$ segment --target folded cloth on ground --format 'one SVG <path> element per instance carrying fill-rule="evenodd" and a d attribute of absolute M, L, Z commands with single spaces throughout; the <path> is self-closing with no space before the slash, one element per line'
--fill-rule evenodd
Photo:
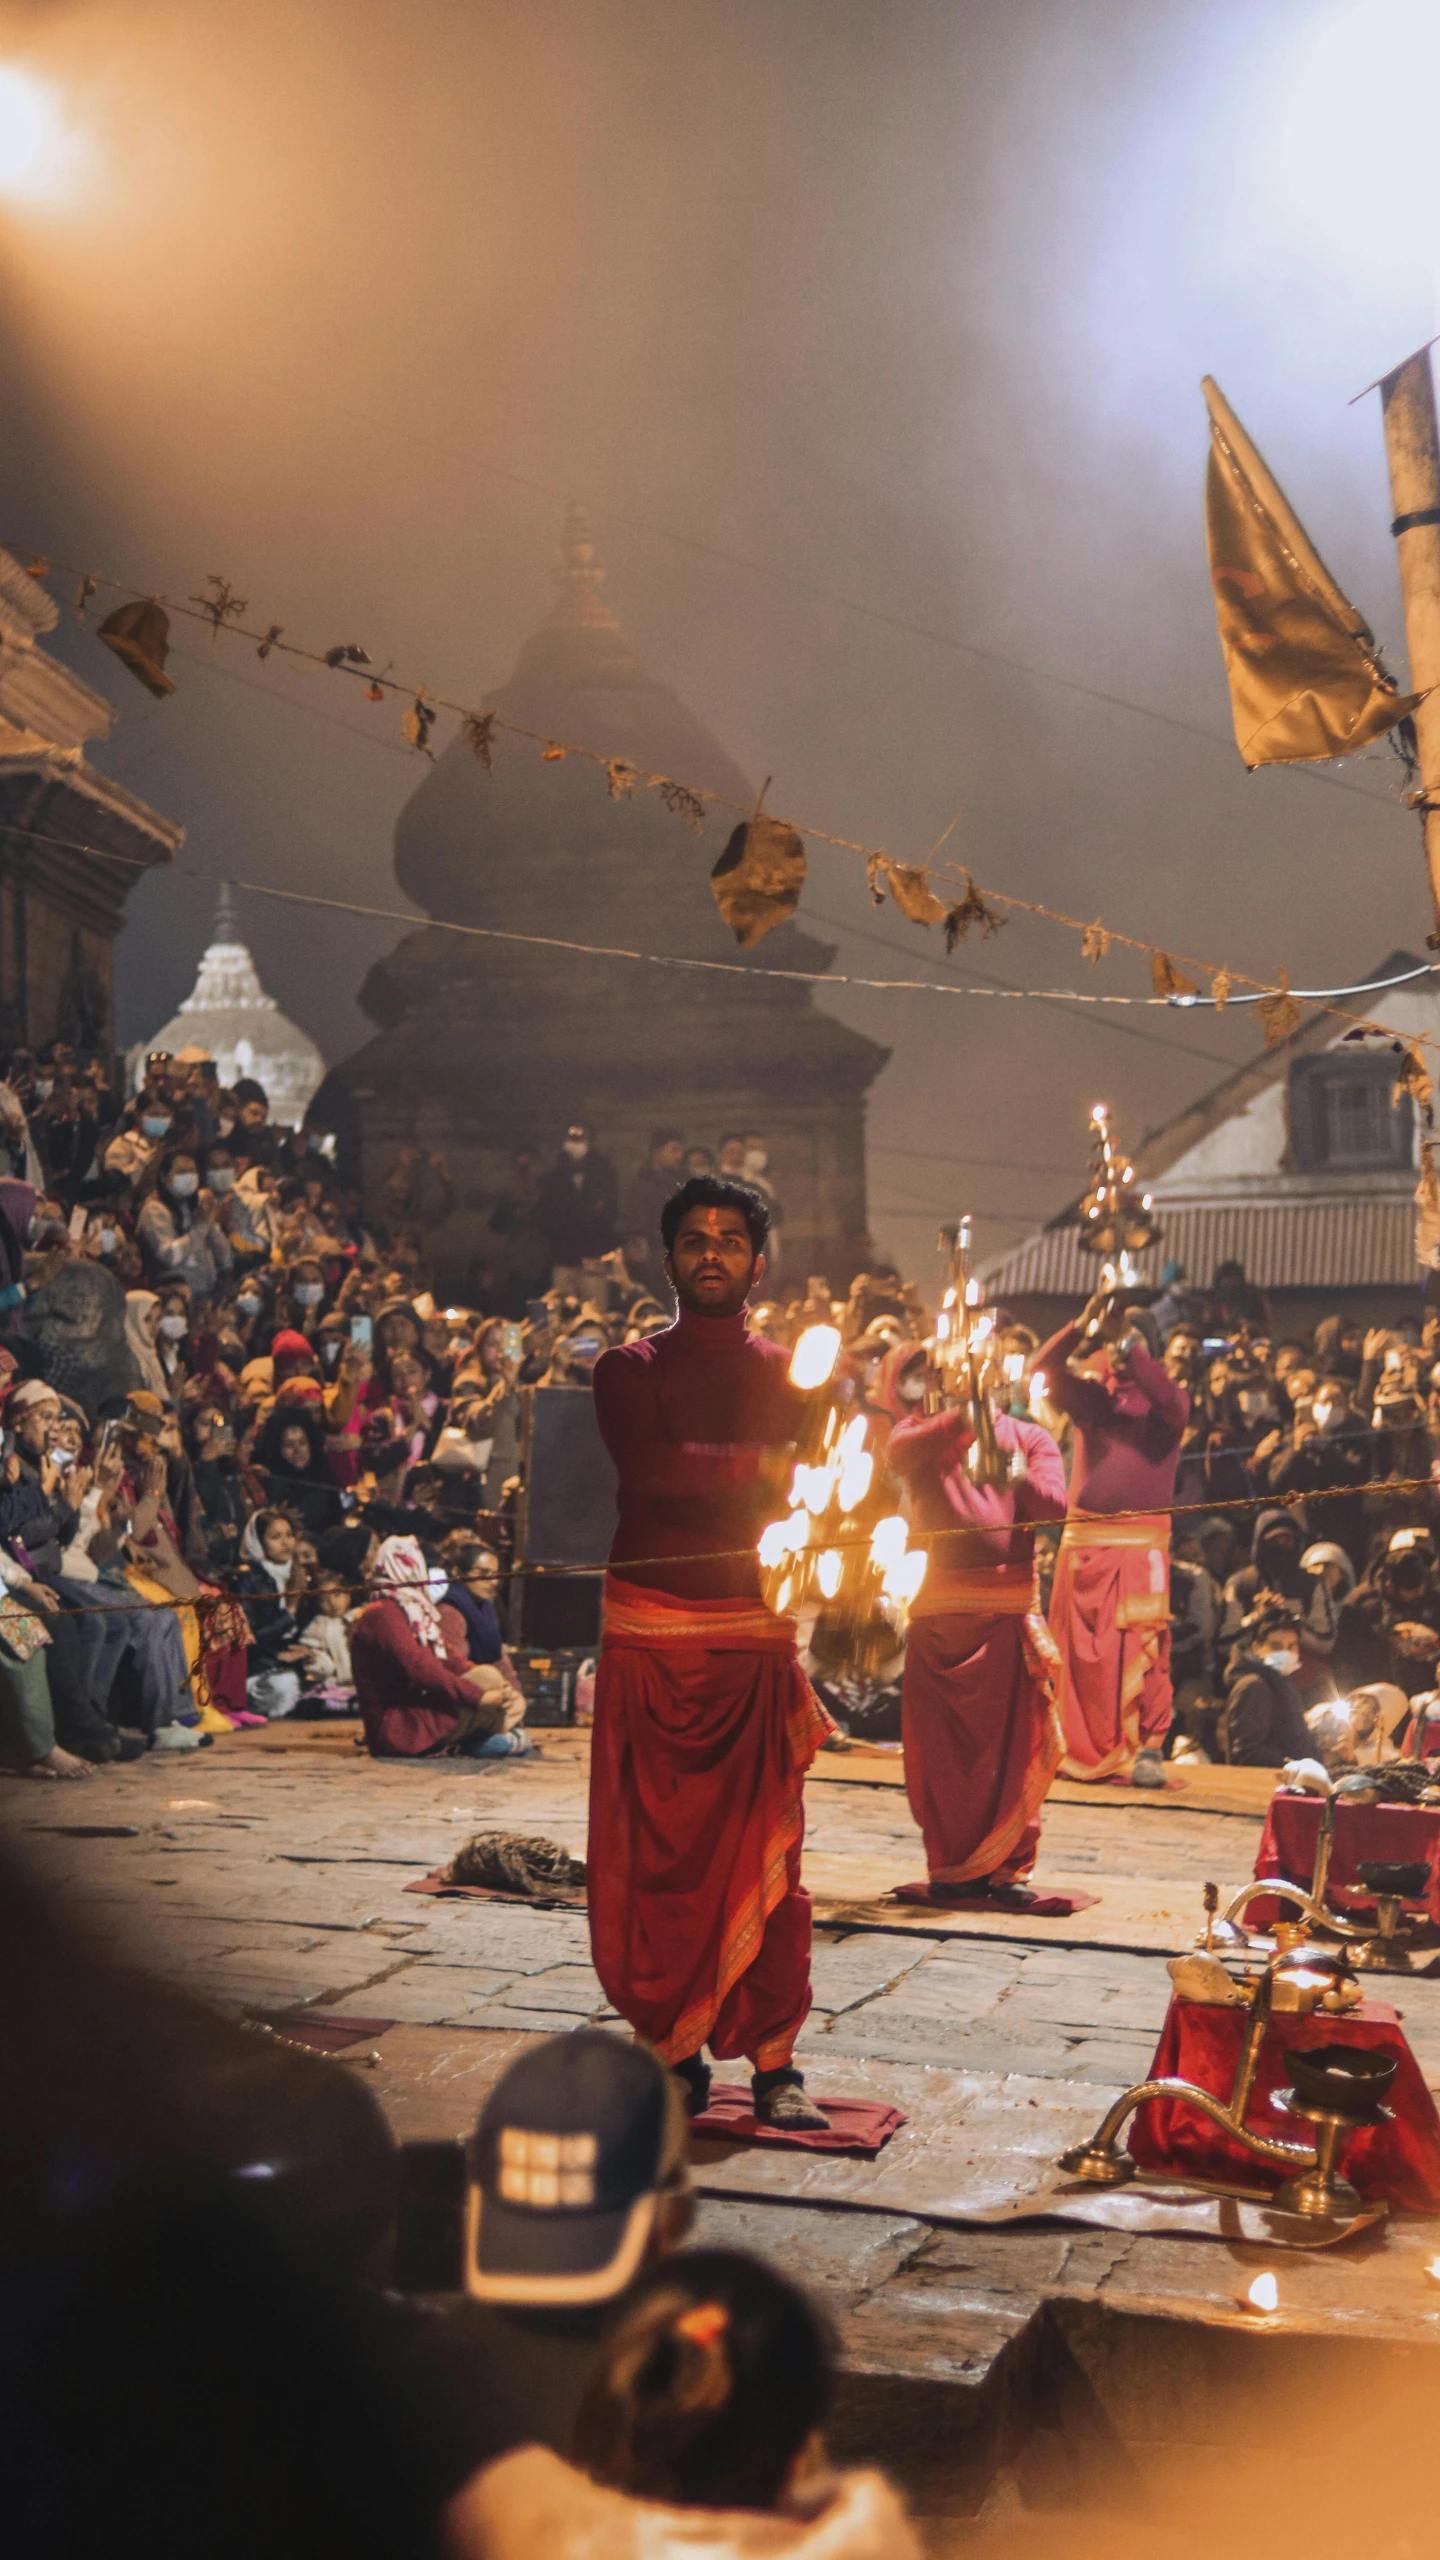
<path fill-rule="evenodd" d="M 558 1889 L 580 1889 L 586 1884 L 586 1867 L 553 1841 L 502 1831 L 476 1833 L 458 1852 L 448 1868 L 446 1880 L 451 1884 L 529 1894 L 551 1893 Z"/>

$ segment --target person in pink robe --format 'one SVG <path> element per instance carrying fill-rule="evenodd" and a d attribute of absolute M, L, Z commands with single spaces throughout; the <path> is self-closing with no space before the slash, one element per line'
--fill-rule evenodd
<path fill-rule="evenodd" d="M 886 1463 L 909 1488 L 916 1526 L 928 1534 L 929 1567 L 911 1615 L 901 1699 L 907 1798 L 923 1837 L 933 1898 L 946 1899 L 1013 1885 L 1033 1869 L 1040 1836 L 1039 1809 L 1062 1756 L 1055 1647 L 1040 1611 L 1035 1587 L 1034 1526 L 1065 1517 L 1065 1477 L 1057 1443 L 1040 1425 L 1000 1413 L 994 1425 L 1001 1450 L 1023 1460 L 1023 1471 L 998 1488 L 976 1485 L 966 1462 L 975 1437 L 967 1404 L 932 1416 L 909 1415 L 891 1433 Z"/>
<path fill-rule="evenodd" d="M 1050 1623 L 1062 1663 L 1061 1712 L 1065 1738 L 1064 1776 L 1084 1782 L 1163 1783 L 1158 1751 L 1171 1721 L 1169 1562 L 1169 1511 L 1190 1398 L 1166 1371 L 1147 1332 L 1152 1322 L 1124 1292 L 1101 1292 L 1092 1297 L 1076 1323 L 1061 1330 L 1035 1355 L 1050 1405 L 1071 1417 L 1076 1434 L 1069 1507 L 1052 1593 Z M 1080 1353 L 1084 1367 L 1068 1365 Z"/>

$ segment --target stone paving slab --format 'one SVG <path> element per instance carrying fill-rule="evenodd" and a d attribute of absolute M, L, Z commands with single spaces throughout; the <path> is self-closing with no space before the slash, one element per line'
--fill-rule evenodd
<path fill-rule="evenodd" d="M 258 1748 L 223 1741 L 180 1772 L 149 1759 L 64 1791 L 0 1780 L 0 1827 L 27 1867 L 109 1948 L 233 2012 L 328 2007 L 396 2018 L 365 2075 L 400 2136 L 465 2135 L 495 2074 L 536 2035 L 612 2020 L 592 1968 L 584 1915 L 422 1899 L 403 1890 L 479 1828 L 504 1824 L 584 1848 L 587 1753 L 583 1737 L 547 1735 L 542 1758 L 464 1770 L 372 1764 L 333 1735 L 278 1741 L 268 1732 Z M 982 2178 L 1013 2149 L 1013 2121 L 985 2093 L 1026 2084 L 1052 2143 L 1059 2110 L 1096 2120 L 1109 2092 L 1146 2071 L 1170 1991 L 1164 1959 L 1194 1935 L 1203 1882 L 1247 1875 L 1260 1831 L 1261 1806 L 1106 1792 L 1050 1800 L 1040 1869 L 1102 1896 L 1088 1927 L 892 1909 L 875 1920 L 854 1887 L 879 1875 L 886 1886 L 924 1869 L 903 1789 L 822 1772 L 806 1790 L 811 1878 L 838 1886 L 815 1944 L 814 2005 L 800 2048 L 813 2087 L 841 2092 L 865 2077 L 919 2116 L 960 2118 L 954 2091 L 971 2091 L 963 2116 Z M 865 2401 L 875 2453 L 898 2444 L 902 2407 L 918 2409 L 915 2462 L 1013 2390 L 1045 2304 L 1069 2300 L 1222 2325 L 1237 2323 L 1236 2284 L 1254 2260 L 1218 2242 L 1051 2229 L 959 2231 L 875 2196 L 863 2211 L 840 2211 L 815 2196 L 726 2192 L 701 2198 L 697 2235 L 773 2252 L 829 2300 L 841 2328 L 847 2376 Z M 1376 2254 L 1286 2261 L 1287 2319 L 1323 2326 L 1327 2305 L 1358 2333 L 1431 2343 L 1440 2301 L 1419 2272 L 1434 2243 L 1399 2225 Z M 1392 1986 L 1423 2071 L 1440 2087 L 1440 1982 Z M 72 1836 L 117 1827 L 132 1837 Z"/>

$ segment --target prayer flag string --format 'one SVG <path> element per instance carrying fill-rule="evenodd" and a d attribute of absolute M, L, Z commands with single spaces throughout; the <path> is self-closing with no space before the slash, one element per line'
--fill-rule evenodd
<path fill-rule="evenodd" d="M 1428 1033 L 1405 1034 L 1337 1005 L 1329 995 L 1293 990 L 1284 968 L 1270 981 L 1181 953 L 1095 920 L 1079 919 L 1040 901 L 978 885 L 964 865 L 938 866 L 961 892 L 947 907 L 929 896 L 930 866 L 902 866 L 883 848 L 787 819 L 797 835 L 864 858 L 873 889 L 882 876 L 901 911 L 923 924 L 943 921 L 947 951 L 976 924 L 987 937 L 1005 920 L 996 909 L 1027 913 L 1078 934 L 1091 967 L 1115 944 L 1149 958 L 1155 991 L 1151 999 L 1093 996 L 1073 990 L 983 988 L 912 979 L 883 980 L 688 959 L 430 920 L 440 929 L 658 965 L 892 991 L 998 995 L 1092 1003 L 1193 1004 L 1200 991 L 1180 975 L 1177 962 L 1210 977 L 1210 1002 L 1221 1011 L 1237 985 L 1252 991 L 1265 1023 L 1267 1048 L 1281 1044 L 1301 1026 L 1302 1005 L 1345 1022 L 1354 1035 L 1397 1039 L 1406 1050 L 1440 1046 L 1440 1038 Z M 213 594 L 175 603 L 90 569 L 82 570 L 11 545 L 37 581 L 53 573 L 77 578 L 76 614 L 100 588 L 130 600 L 111 621 L 126 620 L 120 653 L 150 690 L 172 689 L 163 672 L 165 633 L 160 630 L 149 673 L 134 664 L 133 606 L 144 606 L 161 620 L 171 613 L 205 624 L 215 641 L 223 634 L 253 642 L 262 662 L 277 654 L 362 681 L 368 700 L 399 696 L 407 702 L 400 732 L 413 749 L 431 758 L 430 734 L 439 711 L 456 714 L 464 742 L 486 770 L 492 769 L 494 736 L 500 731 L 538 744 L 545 762 L 578 757 L 601 768 L 612 796 L 652 789 L 697 832 L 709 807 L 731 811 L 749 823 L 755 811 L 725 795 L 667 774 L 645 771 L 612 751 L 551 735 L 493 711 L 483 711 L 385 670 L 377 674 L 364 647 L 350 641 L 323 651 L 286 639 L 275 621 L 253 629 L 240 618 L 248 608 L 219 575 L 207 580 Z M 258 893 L 416 925 L 420 918 L 243 882 Z M 1430 1126 L 1428 1099 L 1421 1109 Z"/>

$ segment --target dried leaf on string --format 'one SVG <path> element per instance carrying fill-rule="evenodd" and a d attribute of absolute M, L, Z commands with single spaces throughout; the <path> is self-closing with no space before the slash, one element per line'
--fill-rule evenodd
<path fill-rule="evenodd" d="M 212 636 L 223 628 L 227 621 L 236 620 L 247 610 L 247 601 L 236 594 L 227 578 L 211 572 L 205 583 L 211 594 L 190 596 L 189 602 L 198 607 L 212 625 Z"/>
<path fill-rule="evenodd" d="M 1419 1179 L 1414 1197 L 1416 1210 L 1415 1247 L 1418 1261 L 1429 1269 L 1440 1269 L 1440 1177 L 1437 1173 L 1434 1147 L 1426 1142 L 1421 1148 Z"/>
<path fill-rule="evenodd" d="M 465 716 L 462 731 L 463 740 L 471 753 L 487 772 L 493 770 L 493 741 L 494 715 L 470 713 Z"/>
<path fill-rule="evenodd" d="M 735 828 L 711 873 L 711 889 L 719 911 L 744 951 L 752 948 L 771 930 L 795 912 L 807 872 L 804 842 L 796 830 L 779 819 L 759 815 Z"/>
<path fill-rule="evenodd" d="M 1194 994 L 1198 991 L 1195 983 L 1183 974 L 1169 955 L 1156 949 L 1151 956 L 1152 986 L 1157 996 L 1166 998 L 1177 995 Z"/>
<path fill-rule="evenodd" d="M 567 750 L 563 745 L 551 744 L 542 749 L 542 761 L 559 761 L 564 760 L 567 754 Z"/>
<path fill-rule="evenodd" d="M 1223 967 L 1213 974 L 1211 990 L 1211 997 L 1217 1011 L 1222 1013 L 1233 988 L 1233 978 L 1227 968 Z"/>
<path fill-rule="evenodd" d="M 693 832 L 701 832 L 705 822 L 705 806 L 699 795 L 688 787 L 670 779 L 662 779 L 658 785 L 660 796 L 667 809 L 673 814 L 683 817 Z"/>
<path fill-rule="evenodd" d="M 939 922 L 946 917 L 946 904 L 930 890 L 927 872 L 922 868 L 882 859 L 880 867 L 888 881 L 892 899 L 907 919 L 926 926 Z"/>
<path fill-rule="evenodd" d="M 256 651 L 257 658 L 262 662 L 267 660 L 277 642 L 282 635 L 283 626 L 272 624 L 267 630 Z"/>
<path fill-rule="evenodd" d="M 1430 1103 L 1434 1089 L 1433 1080 L 1423 1056 L 1417 1046 L 1409 1045 L 1404 1048 L 1392 1092 L 1392 1106 L 1398 1106 L 1408 1092 L 1418 1109 L 1424 1110 Z"/>
<path fill-rule="evenodd" d="M 878 907 L 883 907 L 886 899 L 886 890 L 884 876 L 886 866 L 885 857 L 876 852 L 867 857 L 867 884 L 873 904 Z"/>
<path fill-rule="evenodd" d="M 379 703 L 384 702 L 386 695 L 386 685 L 381 681 L 375 678 L 364 689 L 364 698 L 372 702 Z"/>
<path fill-rule="evenodd" d="M 36 580 L 41 580 L 49 573 L 50 565 L 48 558 L 42 555 L 35 555 L 26 563 L 26 574 Z"/>
<path fill-rule="evenodd" d="M 372 665 L 369 653 L 357 644 L 338 644 L 325 652 L 324 663 L 331 668 L 346 666 L 361 668 Z"/>
<path fill-rule="evenodd" d="M 1112 942 L 1112 936 L 1098 919 L 1083 932 L 1081 948 L 1082 955 L 1092 968 L 1107 956 Z"/>
<path fill-rule="evenodd" d="M 428 743 L 437 713 L 426 701 L 423 692 L 418 693 L 411 707 L 402 717 L 400 726 L 402 738 L 412 747 L 428 756 L 432 753 Z"/>
<path fill-rule="evenodd" d="M 74 609 L 77 621 L 84 622 L 88 603 L 97 590 L 98 581 L 94 574 L 87 573 L 82 577 L 76 596 Z"/>
<path fill-rule="evenodd" d="M 111 613 L 99 628 L 98 635 L 152 694 L 162 699 L 176 691 L 174 682 L 164 671 L 169 642 L 169 618 L 159 603 L 152 599 L 124 604 Z"/>
<path fill-rule="evenodd" d="M 973 926 L 978 926 L 984 939 L 989 939 L 1008 922 L 1009 918 L 987 905 L 967 871 L 965 895 L 950 908 L 944 919 L 944 937 L 947 954 L 952 953 L 957 943 L 964 940 Z"/>
<path fill-rule="evenodd" d="M 610 797 L 616 800 L 629 797 L 639 776 L 639 767 L 624 758 L 605 759 L 604 768 Z"/>
<path fill-rule="evenodd" d="M 1280 1045 L 1300 1028 L 1303 1018 L 1302 1009 L 1290 992 L 1288 972 L 1282 969 L 1278 974 L 1277 992 L 1262 999 L 1257 1007 L 1264 1029 L 1267 1049 Z"/>

